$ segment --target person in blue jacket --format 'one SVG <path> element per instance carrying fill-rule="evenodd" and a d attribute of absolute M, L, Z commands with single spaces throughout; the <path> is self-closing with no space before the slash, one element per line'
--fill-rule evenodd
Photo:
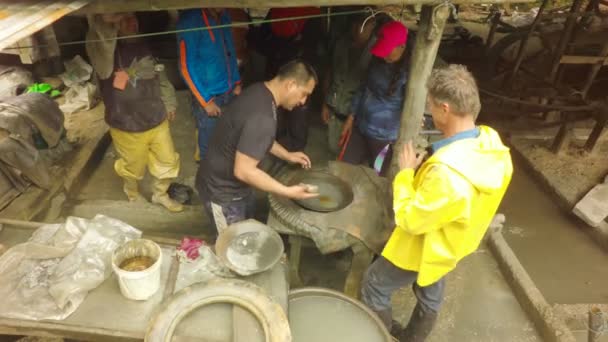
<path fill-rule="evenodd" d="M 196 160 L 204 159 L 208 148 L 208 142 L 218 119 L 222 112 L 222 108 L 236 95 L 241 93 L 241 82 L 231 27 L 211 28 L 220 25 L 232 24 L 228 11 L 221 9 L 190 9 L 179 11 L 178 30 L 198 28 L 206 28 L 208 29 L 186 32 L 182 32 L 177 35 L 179 48 L 180 63 L 180 71 L 182 76 L 192 93 L 192 110 L 197 120 L 198 144 L 199 154 L 194 156 Z"/>
<path fill-rule="evenodd" d="M 352 112 L 345 121 L 340 140 L 341 151 L 339 159 L 345 162 L 353 164 L 367 164 L 374 167 L 383 176 L 387 171 L 392 153 L 391 146 L 397 139 L 400 125 L 400 119 L 405 96 L 405 87 L 407 82 L 409 58 L 405 52 L 408 35 L 408 30 L 400 21 L 391 21 L 382 25 L 377 34 L 377 40 L 371 50 L 371 54 L 375 57 L 371 62 L 366 77 L 353 97 L 351 108 Z M 381 157 L 385 152 L 386 158 Z M 379 163 L 374 163 L 378 159 Z"/>

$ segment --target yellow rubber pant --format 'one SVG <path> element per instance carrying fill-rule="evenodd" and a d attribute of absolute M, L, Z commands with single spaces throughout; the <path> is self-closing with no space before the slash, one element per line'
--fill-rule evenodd
<path fill-rule="evenodd" d="M 178 176 L 180 165 L 180 159 L 179 154 L 175 152 L 174 145 L 171 136 L 168 122 L 166 119 L 163 123 L 149 130 L 142 132 L 128 132 L 113 128 L 110 128 L 110 132 L 114 146 L 120 158 L 115 162 L 114 167 L 117 174 L 124 178 L 140 180 L 144 177 L 146 165 L 151 175 L 158 179 L 166 179 L 175 178 Z"/>

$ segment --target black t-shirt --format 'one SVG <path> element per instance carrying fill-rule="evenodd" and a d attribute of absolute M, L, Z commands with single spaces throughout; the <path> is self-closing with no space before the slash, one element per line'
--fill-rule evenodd
<path fill-rule="evenodd" d="M 201 163 L 197 173 L 197 188 L 203 197 L 216 203 L 222 204 L 241 199 L 251 194 L 252 189 L 234 176 L 234 165 L 237 151 L 257 160 L 261 160 L 270 150 L 275 140 L 276 126 L 276 107 L 272 93 L 263 83 L 256 83 L 245 89 L 242 93 L 226 106 L 217 123 L 210 141 L 206 157 Z"/>

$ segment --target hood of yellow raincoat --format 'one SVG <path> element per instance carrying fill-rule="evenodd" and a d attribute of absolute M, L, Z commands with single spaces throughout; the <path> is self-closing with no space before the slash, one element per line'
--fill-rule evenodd
<path fill-rule="evenodd" d="M 479 126 L 480 133 L 479 137 L 472 139 L 464 139 L 456 141 L 438 151 L 426 162 L 430 164 L 438 162 L 448 166 L 459 173 L 469 181 L 475 188 L 481 192 L 492 192 L 502 188 L 506 180 L 504 176 L 512 173 L 512 165 L 509 148 L 503 144 L 497 132 L 486 126 Z"/>
<path fill-rule="evenodd" d="M 502 142 L 498 134 L 491 127 L 479 126 L 480 133 L 478 137 L 457 140 L 437 150 L 419 169 L 415 174 L 411 169 L 402 170 L 395 179 L 393 186 L 394 197 L 393 202 L 396 226 L 383 251 L 382 255 L 393 264 L 403 269 L 418 272 L 417 283 L 421 286 L 427 286 L 437 281 L 453 269 L 462 258 L 476 250 L 487 230 L 488 226 L 496 212 L 510 182 L 513 170 L 509 149 Z"/>

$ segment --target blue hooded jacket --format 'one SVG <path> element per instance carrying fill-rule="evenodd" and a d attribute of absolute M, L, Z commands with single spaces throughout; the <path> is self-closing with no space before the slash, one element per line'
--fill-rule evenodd
<path fill-rule="evenodd" d="M 396 71 L 395 65 L 387 63 L 379 58 L 374 58 L 370 65 L 366 78 L 357 92 L 353 97 L 352 104 L 352 108 L 355 119 L 355 124 L 365 136 L 379 140 L 393 142 L 397 140 L 399 131 L 401 114 L 405 97 L 405 89 L 407 82 L 408 73 L 406 69 L 401 68 L 393 91 L 389 95 L 389 88 L 394 75 Z"/>
<path fill-rule="evenodd" d="M 240 83 L 240 78 L 234 44 L 230 27 L 210 29 L 181 33 L 177 35 L 179 47 L 180 63 L 180 70 L 183 78 L 197 100 L 203 106 L 212 101 L 214 96 L 230 92 Z M 228 11 L 222 11 L 218 20 L 206 9 L 191 9 L 179 11 L 179 20 L 177 26 L 179 30 L 230 24 L 231 20 Z"/>

